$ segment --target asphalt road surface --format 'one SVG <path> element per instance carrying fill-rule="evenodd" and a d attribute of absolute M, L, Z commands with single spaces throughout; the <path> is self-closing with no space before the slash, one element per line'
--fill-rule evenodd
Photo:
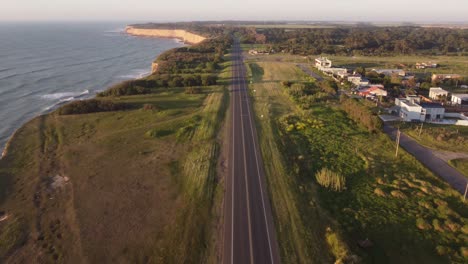
<path fill-rule="evenodd" d="M 408 152 L 412 155 L 434 173 L 443 179 L 462 194 L 464 193 L 466 186 L 468 181 L 464 175 L 454 168 L 449 165 L 449 164 L 433 154 L 432 150 L 422 146 L 414 140 L 407 136 L 403 133 L 401 133 L 400 140 L 400 146 L 404 148 Z M 388 125 L 384 125 L 384 132 L 388 134 L 391 138 L 395 140 L 397 133 L 397 129 Z"/>
<path fill-rule="evenodd" d="M 226 183 L 224 214 L 224 228 L 223 263 L 227 264 L 268 263 L 280 263 L 278 248 L 269 199 L 261 154 L 258 143 L 253 112 L 249 97 L 241 49 L 237 40 L 233 47 L 233 62 L 232 83 L 230 91 L 230 118 L 228 125 L 230 145 L 228 163 L 228 176 Z"/>
<path fill-rule="evenodd" d="M 318 81 L 320 81 L 325 80 L 321 76 L 314 72 L 310 69 L 308 67 L 306 64 L 297 64 L 296 66 L 298 67 L 304 72 L 310 76 L 314 78 Z"/>

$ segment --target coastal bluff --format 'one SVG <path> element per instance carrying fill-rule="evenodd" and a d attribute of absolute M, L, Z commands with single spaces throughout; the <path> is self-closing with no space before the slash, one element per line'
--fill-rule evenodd
<path fill-rule="evenodd" d="M 185 30 L 177 29 L 152 29 L 136 28 L 132 26 L 127 26 L 125 30 L 126 33 L 131 35 L 138 36 L 156 37 L 167 38 L 173 38 L 180 39 L 186 43 L 191 44 L 197 44 L 201 42 L 206 39 L 205 37 L 189 32 Z"/>

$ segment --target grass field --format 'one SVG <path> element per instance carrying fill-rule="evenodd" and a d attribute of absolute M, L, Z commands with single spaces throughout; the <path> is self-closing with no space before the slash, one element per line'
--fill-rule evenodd
<path fill-rule="evenodd" d="M 425 123 L 422 130 L 421 134 L 419 133 L 421 125 L 416 124 L 405 123 L 401 125 L 402 130 L 408 135 L 423 145 L 433 149 L 440 150 L 450 151 L 455 152 L 463 152 L 468 153 L 468 127 L 461 126 L 429 124 Z"/>
<path fill-rule="evenodd" d="M 468 159 L 455 159 L 449 161 L 449 164 L 454 167 L 462 173 L 468 178 Z"/>
<path fill-rule="evenodd" d="M 158 89 L 153 94 L 118 97 L 110 99 L 116 102 L 132 105 L 131 110 L 74 115 L 60 115 L 53 113 L 35 118 L 20 129 L 11 141 L 8 154 L 0 162 L 0 211 L 5 211 L 10 217 L 0 223 L 0 262 L 12 261 L 22 263 L 71 263 L 77 260 L 94 263 L 110 262 L 125 263 L 215 263 L 214 226 L 218 218 L 214 208 L 220 201 L 217 175 L 215 169 L 219 151 L 217 136 L 226 111 L 228 95 L 222 81 L 229 78 L 229 62 L 226 62 L 219 86 L 204 87 L 201 94 L 185 94 L 184 88 Z"/>
<path fill-rule="evenodd" d="M 299 109 L 286 93 L 278 80 L 305 80 L 304 76 L 295 70 L 295 66 L 287 63 L 255 60 L 246 62 L 250 67 L 253 83 L 251 87 L 257 119 L 260 142 L 265 163 L 269 189 L 283 263 L 331 263 L 333 259 L 348 262 L 359 259 L 365 263 L 445 263 L 466 261 L 468 236 L 468 211 L 459 194 L 430 172 L 409 154 L 402 152 L 398 159 L 394 159 L 394 143 L 382 133 L 372 134 L 352 121 L 341 111 L 338 102 L 318 103 L 307 111 Z M 335 170 L 346 177 L 346 190 L 339 192 L 328 191 L 316 184 L 314 173 L 324 167 Z M 365 248 L 357 247 L 357 242 L 367 238 L 372 242 L 372 246 Z M 323 125 L 298 126 L 299 122 L 307 125 L 309 119 Z M 288 129 L 290 120 L 296 120 L 295 130 Z"/>

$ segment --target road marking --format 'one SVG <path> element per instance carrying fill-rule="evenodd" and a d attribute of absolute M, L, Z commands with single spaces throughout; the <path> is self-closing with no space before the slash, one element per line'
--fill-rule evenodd
<path fill-rule="evenodd" d="M 234 148 L 235 150 L 235 116 L 234 118 L 235 112 L 235 95 L 233 90 L 233 97 L 232 114 L 231 116 L 233 125 L 232 132 L 232 163 L 232 172 L 231 176 L 232 186 L 232 196 L 231 194 L 232 202 L 232 206 L 231 210 L 232 214 L 231 229 L 231 264 L 235 263 L 234 262 L 234 189 L 235 181 L 234 170 L 235 156 L 234 158 L 235 153 Z M 234 66 L 232 69 L 232 73 L 234 73 Z M 234 88 L 234 84 L 233 83 L 232 88 Z"/>
<path fill-rule="evenodd" d="M 245 172 L 244 176 L 246 188 L 247 202 L 247 208 L 248 226 L 249 236 L 250 256 L 250 260 L 252 264 L 254 263 L 253 250 L 252 236 L 251 223 L 250 209 L 249 188 L 247 174 L 247 163 L 246 156 L 245 141 L 245 137 L 244 122 L 241 121 L 242 138 L 242 142 L 244 155 L 244 172 Z M 242 108 L 242 101 L 240 101 L 241 105 L 240 104 L 241 117 L 243 113 Z M 241 77 L 240 76 L 239 73 L 239 69 L 237 69 L 237 76 Z M 241 93 L 242 93 L 242 89 L 241 84 L 239 84 Z"/>
<path fill-rule="evenodd" d="M 260 186 L 260 190 L 262 202 L 263 211 L 264 215 L 265 225 L 267 233 L 269 248 L 270 253 L 271 263 L 274 263 L 274 260 L 272 252 L 271 239 L 269 231 L 267 218 L 266 215 L 266 211 L 263 192 L 263 187 L 262 182 L 260 176 L 260 172 L 256 145 L 255 142 L 255 136 L 254 134 L 252 120 L 250 108 L 250 104 L 247 102 L 248 115 L 249 117 L 251 128 L 251 133 L 253 140 L 254 144 L 253 149 L 254 147 L 255 162 L 256 160 L 257 170 L 257 174 Z"/>

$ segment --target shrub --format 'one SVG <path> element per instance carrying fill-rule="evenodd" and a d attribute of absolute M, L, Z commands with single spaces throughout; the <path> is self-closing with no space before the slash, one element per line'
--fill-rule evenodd
<path fill-rule="evenodd" d="M 318 183 L 322 186 L 331 190 L 340 192 L 341 191 L 345 189 L 345 185 L 346 181 L 345 177 L 326 168 L 322 168 L 319 172 L 317 172 L 315 176 Z"/>
<path fill-rule="evenodd" d="M 122 103 L 115 103 L 111 101 L 105 100 L 101 100 L 92 99 L 88 100 L 75 101 L 70 103 L 63 106 L 57 110 L 60 116 L 61 115 L 84 114 L 98 112 L 115 111 L 127 109 L 129 108 L 129 105 Z"/>
<path fill-rule="evenodd" d="M 171 134 L 175 132 L 173 130 L 163 129 L 152 129 L 147 132 L 146 131 L 146 136 L 154 138 L 159 138 L 170 135 Z"/>
<path fill-rule="evenodd" d="M 109 96 L 123 96 L 130 95 L 147 94 L 151 92 L 152 91 L 148 88 L 155 85 L 156 84 L 152 81 L 140 80 L 128 80 L 130 81 L 125 81 L 114 85 L 105 91 L 98 94 L 98 96 L 102 97 Z"/>
<path fill-rule="evenodd" d="M 406 199 L 407 197 L 404 193 L 398 190 L 393 190 L 395 191 L 391 191 L 391 195 L 394 197 L 402 199 Z"/>
<path fill-rule="evenodd" d="M 375 188 L 374 192 L 377 196 L 384 197 L 386 196 L 385 192 L 381 189 L 379 188 Z"/>
<path fill-rule="evenodd" d="M 185 89 L 185 93 L 188 94 L 200 94 L 202 91 L 203 90 L 199 87 L 186 87 Z"/>
<path fill-rule="evenodd" d="M 432 226 L 426 221 L 424 219 L 420 218 L 419 217 L 416 221 L 416 226 L 421 230 L 426 230 L 431 229 Z"/>

